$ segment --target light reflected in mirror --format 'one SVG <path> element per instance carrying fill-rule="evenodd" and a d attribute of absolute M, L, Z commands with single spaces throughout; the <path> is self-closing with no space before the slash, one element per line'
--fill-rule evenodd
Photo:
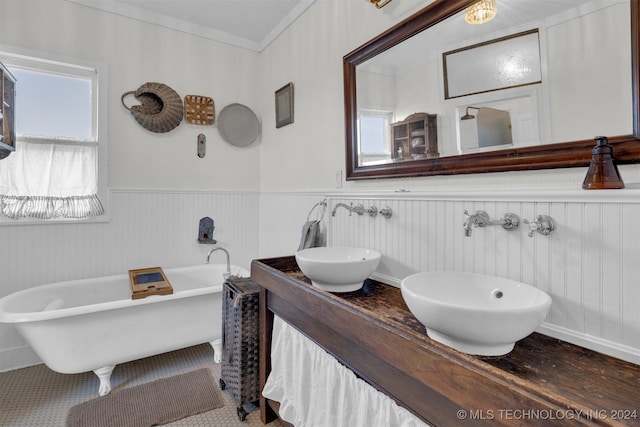
<path fill-rule="evenodd" d="M 464 18 L 464 8 L 454 15 L 385 50 L 376 42 L 371 46 L 380 52 L 364 60 L 355 59 L 355 106 L 349 106 L 348 74 L 345 68 L 345 105 L 349 127 L 349 108 L 355 107 L 352 134 L 357 139 L 351 159 L 355 168 L 400 163 L 419 163 L 421 168 L 428 168 L 436 159 L 464 157 L 474 153 L 510 150 L 592 139 L 595 135 L 628 136 L 634 133 L 634 116 L 631 17 L 630 0 L 564 0 L 540 2 L 533 0 L 498 0 L 496 17 L 484 25 L 468 25 Z M 408 175 L 420 175 L 416 166 Z M 473 119 L 461 120 L 465 115 L 474 115 Z M 397 129 L 403 127 L 408 129 L 401 135 Z M 422 119 L 422 127 L 413 122 Z M 353 59 L 346 55 L 347 64 Z"/>

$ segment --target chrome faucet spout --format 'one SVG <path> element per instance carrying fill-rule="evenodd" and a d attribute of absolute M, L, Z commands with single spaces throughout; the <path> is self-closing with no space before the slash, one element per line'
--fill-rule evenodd
<path fill-rule="evenodd" d="M 337 203 L 333 210 L 332 211 L 331 215 L 334 216 L 335 216 L 336 212 L 339 207 L 343 207 L 344 208 L 351 213 L 352 211 L 352 207 L 344 203 Z"/>
<path fill-rule="evenodd" d="M 229 279 L 232 275 L 231 276 L 230 260 L 230 256 L 227 250 L 221 247 L 217 246 L 212 249 L 209 252 L 206 259 L 206 264 L 209 264 L 211 256 L 214 252 L 219 250 L 224 252 L 226 256 L 226 272 L 222 275 L 225 280 Z"/>
<path fill-rule="evenodd" d="M 348 205 L 344 203 L 337 203 L 333 210 L 331 216 L 335 216 L 336 212 L 339 207 L 342 207 L 349 211 L 349 217 L 354 212 L 359 215 L 363 215 L 365 213 L 365 209 L 363 205 L 359 204 L 355 206 L 354 207 L 352 202 L 350 205 Z"/>
<path fill-rule="evenodd" d="M 359 215 L 363 215 L 365 213 L 365 209 L 363 205 L 361 204 L 357 204 L 359 205 L 354 206 L 351 208 L 351 212 L 354 212 Z"/>
<path fill-rule="evenodd" d="M 479 210 L 471 215 L 465 210 L 464 214 L 468 217 L 463 226 L 464 228 L 464 232 L 466 237 L 471 237 L 472 231 L 472 226 L 480 227 L 484 227 L 491 223 L 489 215 L 485 211 Z"/>
<path fill-rule="evenodd" d="M 471 237 L 472 231 L 470 226 L 468 226 L 468 223 L 465 223 L 464 226 L 464 233 L 465 237 Z"/>

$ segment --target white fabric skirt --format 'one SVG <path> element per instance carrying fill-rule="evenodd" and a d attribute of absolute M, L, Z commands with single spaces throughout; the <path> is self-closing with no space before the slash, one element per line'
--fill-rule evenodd
<path fill-rule="evenodd" d="M 280 417 L 296 427 L 361 427 L 423 427 L 427 425 L 407 410 L 399 406 L 390 398 L 360 379 L 350 370 L 338 362 L 335 358 L 283 320 L 276 316 L 274 320 L 271 359 L 272 370 L 268 378 L 263 391 L 264 397 L 280 402 Z"/>

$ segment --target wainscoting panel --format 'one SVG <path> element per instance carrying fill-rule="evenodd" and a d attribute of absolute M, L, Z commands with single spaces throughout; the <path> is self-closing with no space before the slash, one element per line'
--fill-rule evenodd
<path fill-rule="evenodd" d="M 146 190 L 113 189 L 110 193 L 110 222 L 98 222 L 33 225 L 0 225 L 0 296 L 34 286 L 59 281 L 126 273 L 130 269 L 158 266 L 169 268 L 203 263 L 212 245 L 197 243 L 199 219 L 208 215 L 215 220 L 214 238 L 230 252 L 232 263 L 247 268 L 258 255 L 258 218 L 259 192 Z M 17 368 L 16 363 L 33 364 L 30 350 L 12 326 L 0 325 L 0 371 Z M 221 252 L 215 252 L 212 262 L 219 263 L 227 262 Z"/>
<path fill-rule="evenodd" d="M 329 217 L 328 241 L 331 246 L 359 246 L 378 250 L 384 255 L 375 278 L 397 286 L 404 277 L 415 272 L 442 270 L 472 272 L 510 278 L 530 284 L 549 293 L 553 300 L 552 310 L 539 331 L 640 364 L 640 194 L 639 190 L 624 190 L 615 197 L 599 199 L 598 195 L 578 190 L 548 195 L 543 192 L 532 194 L 518 190 L 510 194 L 486 192 L 480 195 L 462 191 L 452 194 L 425 191 L 416 193 L 343 193 L 329 194 L 329 207 L 334 208 L 337 203 L 375 205 L 378 209 L 388 206 L 394 211 L 391 218 L 350 215 L 345 209 L 339 208 L 335 217 Z M 550 236 L 535 233 L 530 238 L 527 224 L 521 223 L 517 230 L 508 231 L 499 226 L 473 228 L 471 237 L 464 237 L 465 211 L 485 210 L 492 219 L 498 219 L 508 212 L 517 214 L 522 219 L 534 220 L 538 214 L 550 215 L 556 220 L 557 228 Z"/>
<path fill-rule="evenodd" d="M 230 251 L 233 263 L 249 267 L 251 259 L 294 254 L 299 243 L 301 229 L 315 203 L 327 198 L 329 205 L 321 224 L 329 245 L 361 246 L 380 250 L 384 257 L 375 277 L 398 287 L 401 279 L 414 272 L 443 270 L 485 273 L 519 280 L 545 290 L 553 297 L 552 309 L 540 332 L 640 364 L 640 190 L 598 191 L 531 189 L 519 188 L 510 190 L 499 189 L 392 192 L 223 192 L 140 190 L 111 190 L 111 222 L 79 224 L 0 226 L 0 296 L 17 290 L 55 281 L 122 273 L 131 268 L 160 265 L 167 268 L 203 262 L 210 247 L 196 243 L 199 219 L 205 216 L 214 218 L 216 227 L 214 237 Z M 511 211 L 531 221 L 539 214 L 550 214 L 558 224 L 553 235 L 529 237 L 526 224 L 511 232 L 496 227 L 474 228 L 470 238 L 463 234 L 464 210 L 472 211 L 485 209 L 493 219 Z M 0 371 L 34 363 L 30 349 L 12 328 L 1 325 L 0 330 Z M 392 218 L 351 215 L 340 207 L 333 218 L 330 212 L 338 202 L 392 207 Z M 218 252 L 213 261 L 224 262 Z"/>

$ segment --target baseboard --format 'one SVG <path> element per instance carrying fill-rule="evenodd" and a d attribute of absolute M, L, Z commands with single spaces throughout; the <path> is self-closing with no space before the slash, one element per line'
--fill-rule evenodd
<path fill-rule="evenodd" d="M 0 351 L 0 373 L 36 365 L 44 363 L 36 354 L 29 345 L 21 347 L 3 350 Z"/>
<path fill-rule="evenodd" d="M 394 277 L 378 273 L 379 272 L 374 272 L 371 276 L 371 278 L 379 282 L 392 286 L 400 288 L 401 279 L 395 278 Z"/>
<path fill-rule="evenodd" d="M 614 357 L 636 364 L 640 364 L 640 349 L 628 346 L 575 331 L 547 323 L 543 323 L 537 330 L 537 332 L 577 345 Z"/>

